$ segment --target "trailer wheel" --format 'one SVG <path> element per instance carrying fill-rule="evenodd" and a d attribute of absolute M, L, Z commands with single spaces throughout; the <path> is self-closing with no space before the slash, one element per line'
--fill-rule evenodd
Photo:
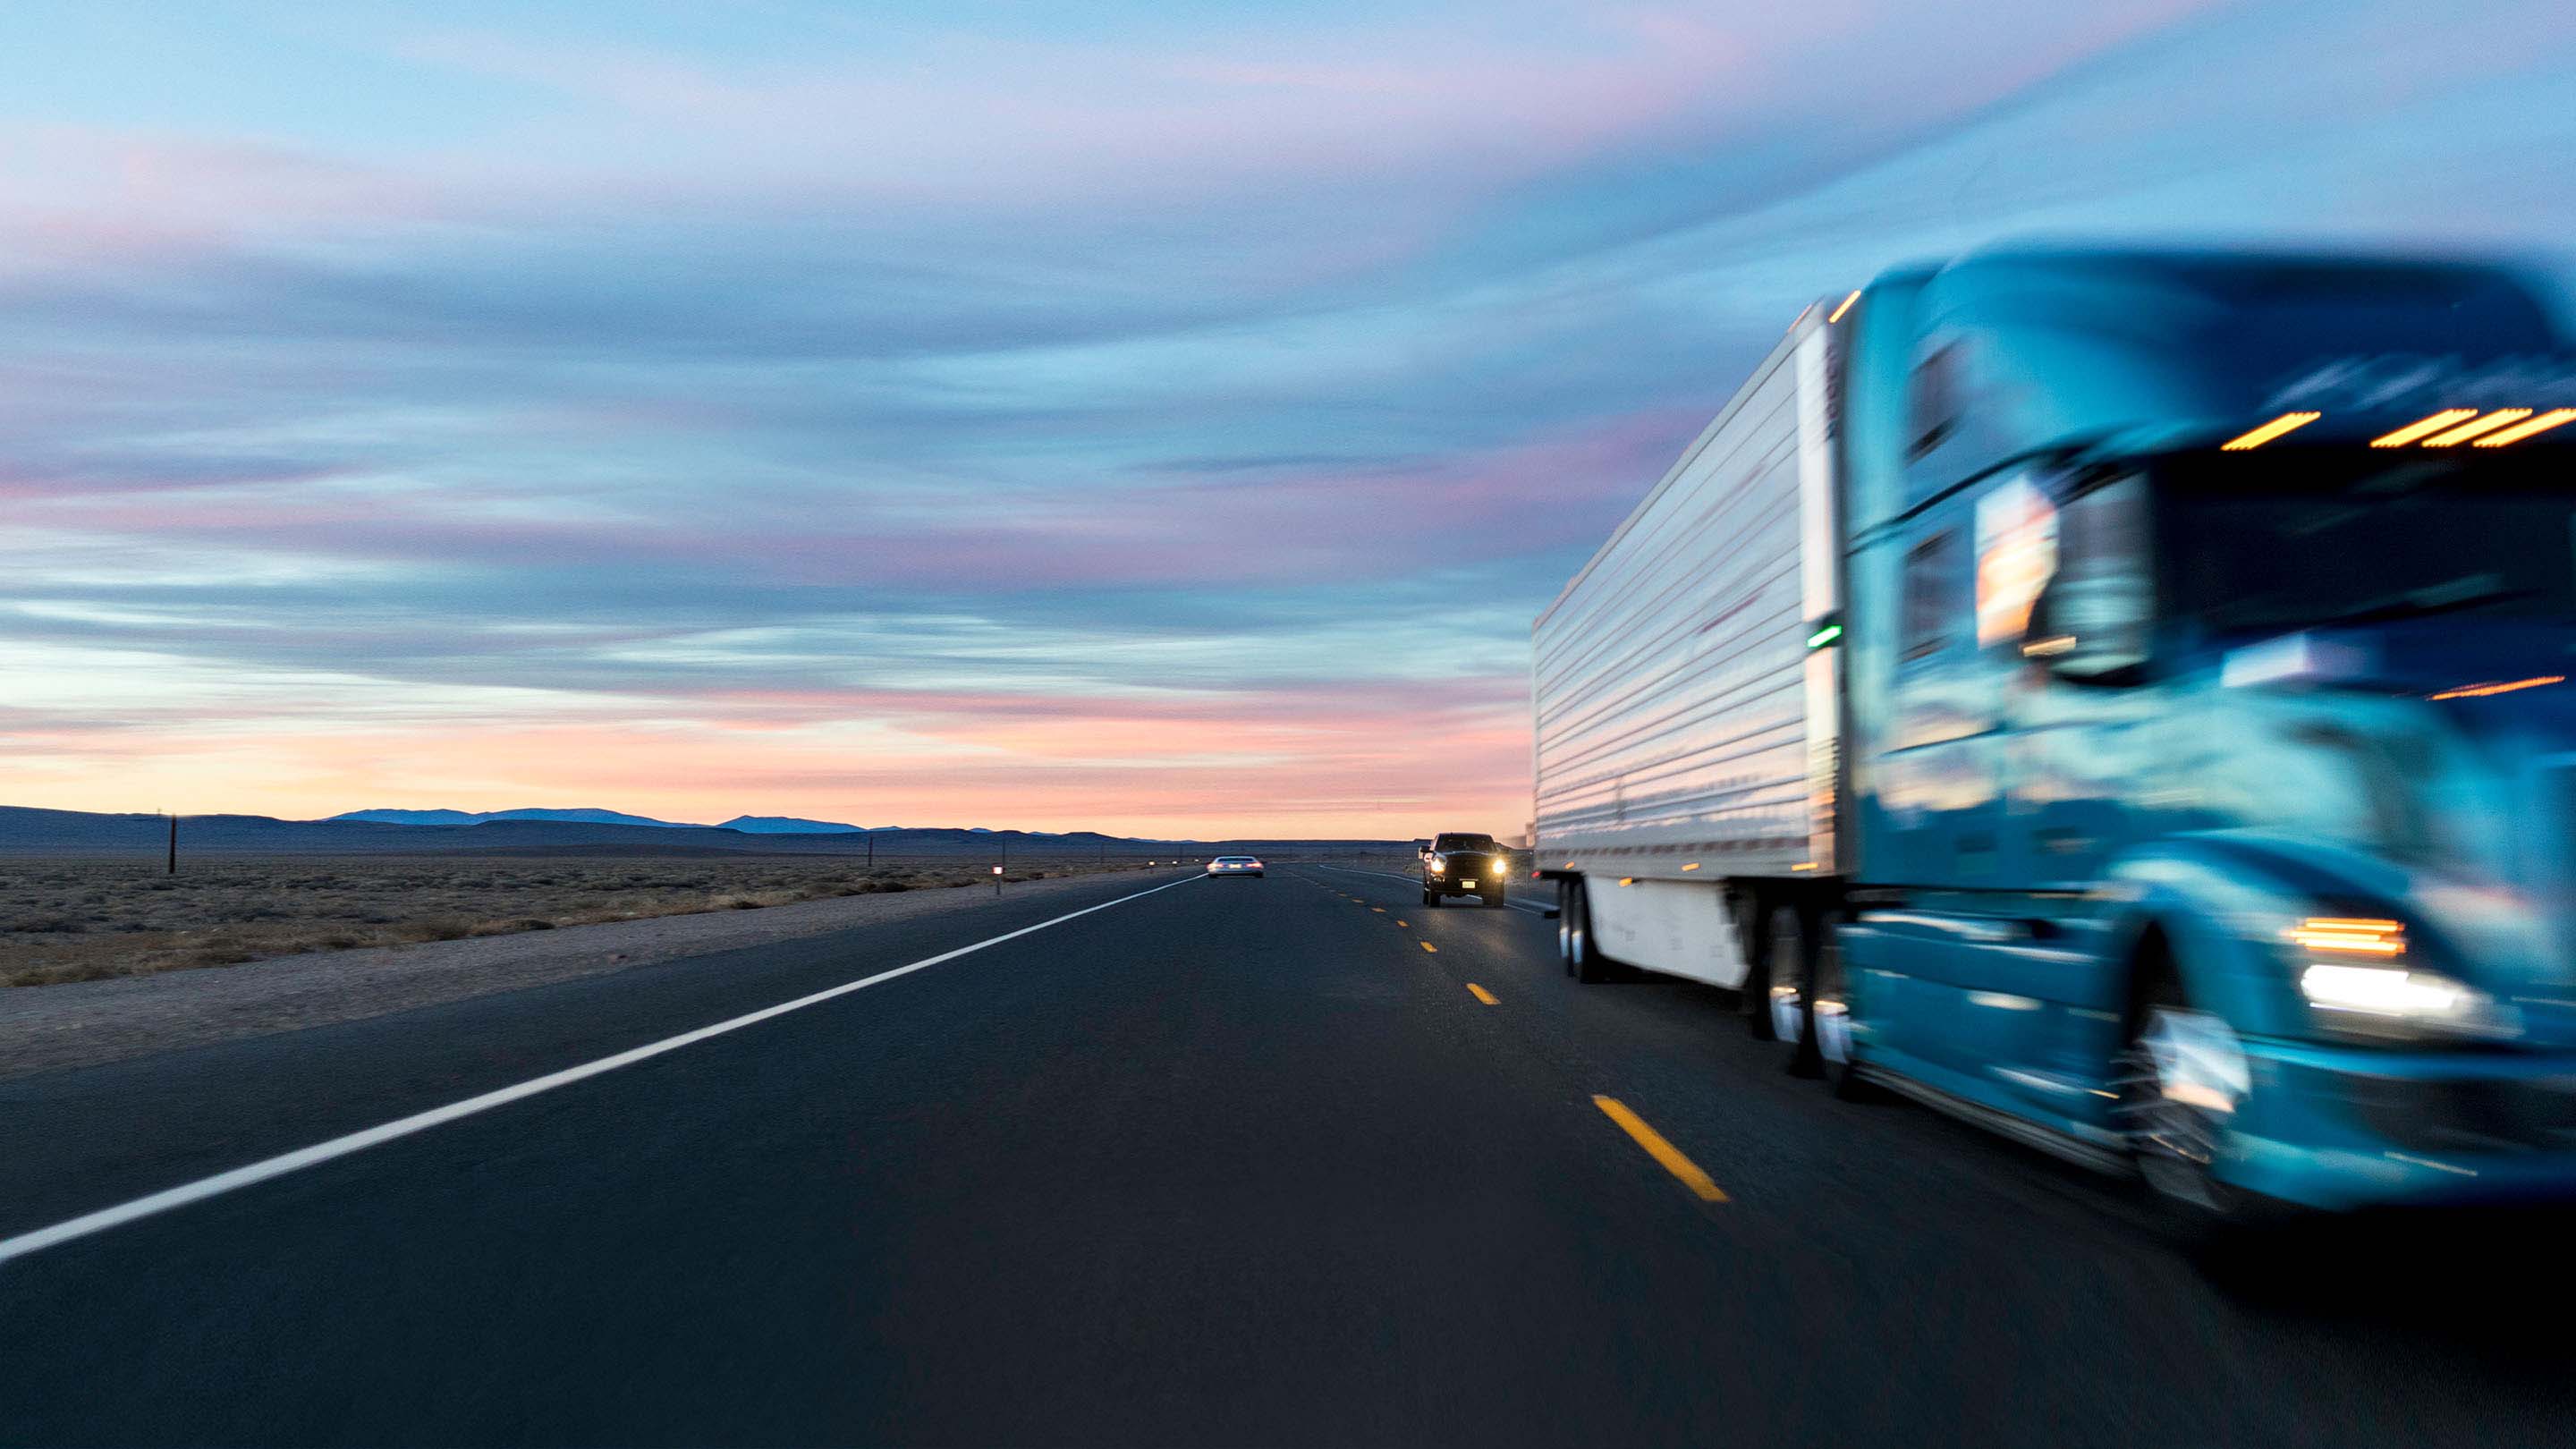
<path fill-rule="evenodd" d="M 1748 967 L 1739 994 L 1739 1009 L 1746 1022 L 1750 1038 L 1764 1043 L 1776 1039 L 1769 1007 L 1770 972 L 1765 921 L 1758 897 L 1741 895 L 1733 906 L 1739 941 Z"/>
<path fill-rule="evenodd" d="M 1593 938 L 1588 905 L 1588 892 L 1581 883 L 1573 883 L 1566 913 L 1566 934 L 1570 965 L 1577 980 L 1586 984 L 1597 984 L 1613 979 L 1615 968 L 1598 950 Z"/>

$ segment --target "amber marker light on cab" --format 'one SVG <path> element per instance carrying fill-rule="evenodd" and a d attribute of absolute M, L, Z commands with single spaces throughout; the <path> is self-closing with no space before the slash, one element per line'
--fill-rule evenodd
<path fill-rule="evenodd" d="M 2403 955 L 2405 950 L 2402 925 L 2395 920 L 2360 918 L 2306 918 L 2287 933 L 2291 941 L 2308 949 L 2322 952 L 2392 957 Z"/>
<path fill-rule="evenodd" d="M 2477 439 L 2472 445 L 2478 448 L 2493 448 L 2504 447 L 2576 420 L 2576 408 L 2557 408 L 2540 414 L 2520 423 Z"/>
<path fill-rule="evenodd" d="M 2468 698 L 2479 698 L 2565 682 L 2565 676 L 2536 676 L 2518 680 L 2466 685 L 2428 695 L 2429 700 L 2439 701 Z"/>
<path fill-rule="evenodd" d="M 2533 410 L 2528 408 L 2512 408 L 2494 411 L 2424 440 L 2423 446 L 2429 448 L 2447 448 L 2487 434 L 2532 416 Z"/>
<path fill-rule="evenodd" d="M 2402 447 L 2477 416 L 2478 409 L 2456 408 L 2442 411 L 2373 440 L 2369 445 L 2374 448 L 2391 448 Z"/>
<path fill-rule="evenodd" d="M 2298 411 L 2284 414 L 2221 445 L 2221 451 L 2247 451 L 2258 447 L 2318 420 L 2323 414 L 2313 411 Z"/>
<path fill-rule="evenodd" d="M 1849 293 L 1827 318 L 1828 325 L 1839 323 L 1847 312 L 1853 307 L 1861 294 L 1860 290 L 1856 289 Z"/>

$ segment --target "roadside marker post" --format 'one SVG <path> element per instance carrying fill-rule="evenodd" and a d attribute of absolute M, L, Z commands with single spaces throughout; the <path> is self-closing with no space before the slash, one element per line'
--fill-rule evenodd
<path fill-rule="evenodd" d="M 991 867 L 991 872 L 994 877 L 995 893 L 998 899 L 1001 893 L 1002 883 L 1001 878 L 1004 872 L 1003 865 L 997 864 Z"/>

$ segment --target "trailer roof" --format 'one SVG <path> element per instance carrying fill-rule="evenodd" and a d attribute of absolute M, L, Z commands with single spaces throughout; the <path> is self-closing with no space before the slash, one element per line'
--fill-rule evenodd
<path fill-rule="evenodd" d="M 1807 332 L 1823 326 L 1823 301 L 1811 302 L 1783 334 L 1780 340 L 1730 397 L 1725 407 L 1699 433 L 1649 492 L 1638 501 L 1611 536 L 1593 553 L 1531 625 L 1533 633 L 1568 599 L 1606 555 L 1612 553 L 1649 506 L 1674 483 L 1720 431 L 1735 417 L 1753 391 L 1752 383 L 1783 363 Z"/>

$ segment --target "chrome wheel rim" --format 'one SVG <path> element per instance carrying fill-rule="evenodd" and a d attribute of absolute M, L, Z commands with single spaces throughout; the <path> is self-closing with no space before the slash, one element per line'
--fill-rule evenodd
<path fill-rule="evenodd" d="M 2234 1030 L 2214 1014 L 2178 1007 L 2154 1006 L 2123 1061 L 2115 1084 L 2123 1130 L 2134 1161 L 2148 1184 L 2163 1194 L 2213 1211 L 2225 1208 L 2227 1193 L 2212 1172 L 2237 1112 L 2250 1090 L 2250 1067 Z"/>

